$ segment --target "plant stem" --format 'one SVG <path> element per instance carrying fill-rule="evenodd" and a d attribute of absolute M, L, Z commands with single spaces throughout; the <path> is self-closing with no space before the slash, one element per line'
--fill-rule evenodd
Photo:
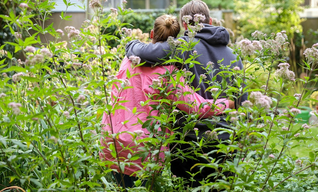
<path fill-rule="evenodd" d="M 296 175 L 301 172 L 315 165 L 316 164 L 310 164 L 310 165 L 298 171 L 293 174 L 292 174 L 281 181 L 273 187 L 270 191 L 274 190 L 276 187 L 284 182 L 295 175 Z"/>
<path fill-rule="evenodd" d="M 125 184 L 123 175 L 123 171 L 121 170 L 120 165 L 119 155 L 117 149 L 117 143 L 114 136 L 112 138 L 114 145 L 116 156 L 116 160 L 118 165 L 119 171 L 121 178 L 121 182 L 123 186 L 123 188 L 125 188 Z M 110 126 L 112 134 L 113 136 L 114 132 L 113 125 L 112 121 L 111 112 L 110 110 L 107 110 L 107 114 L 109 118 Z M 106 78 L 105 70 L 105 66 L 103 58 L 101 57 L 100 59 L 102 67 L 102 74 L 103 80 L 102 78 L 103 82 Z M 105 83 L 103 83 L 103 89 L 104 91 L 106 104 L 109 105 L 107 90 Z M 98 37 L 99 43 L 100 52 L 102 55 L 102 50 L 101 46 L 102 46 L 101 40 L 101 36 L 99 33 L 99 39 Z M 101 27 L 100 24 L 98 26 L 100 32 Z"/>

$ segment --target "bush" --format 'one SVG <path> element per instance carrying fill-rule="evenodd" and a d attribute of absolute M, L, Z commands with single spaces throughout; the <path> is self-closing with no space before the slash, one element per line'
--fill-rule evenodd
<path fill-rule="evenodd" d="M 214 189 L 232 191 L 285 191 L 290 190 L 317 191 L 317 146 L 314 126 L 296 123 L 301 101 L 308 101 L 310 93 L 309 84 L 316 83 L 317 79 L 297 79 L 286 62 L 285 57 L 288 48 L 284 32 L 266 36 L 259 32 L 253 34 L 254 42 L 244 39 L 234 45 L 235 52 L 242 58 L 245 67 L 242 71 L 236 68 L 225 70 L 222 76 L 233 80 L 229 85 L 224 82 L 216 83 L 216 77 L 212 78 L 211 86 L 206 90 L 211 92 L 215 101 L 224 92 L 233 99 L 248 92 L 250 96 L 246 102 L 236 110 L 225 109 L 226 119 L 230 125 L 228 129 L 212 127 L 199 138 L 198 131 L 194 126 L 196 122 L 220 122 L 218 115 L 208 120 L 201 119 L 199 113 L 182 114 L 185 118 L 185 125 L 181 132 L 176 131 L 175 123 L 179 114 L 175 107 L 181 104 L 192 107 L 192 104 L 180 101 L 172 102 L 167 98 L 172 96 L 176 97 L 187 96 L 190 92 L 178 93 L 179 87 L 190 83 L 194 77 L 187 71 L 177 70 L 163 74 L 149 89 L 156 92 L 149 95 L 150 99 L 131 111 L 137 114 L 148 103 L 157 114 L 149 117 L 146 122 L 138 122 L 150 133 L 143 139 L 138 139 L 138 132 L 112 133 L 102 133 L 102 114 L 107 117 L 119 110 L 123 110 L 122 103 L 127 102 L 111 95 L 111 90 L 116 88 L 120 91 L 132 88 L 125 80 L 114 78 L 125 55 L 125 45 L 134 38 L 119 18 L 129 17 L 130 10 L 120 8 L 108 14 L 102 13 L 97 4 L 93 4 L 95 17 L 93 21 L 85 22 L 80 30 L 70 26 L 64 29 L 42 28 L 44 20 L 37 21 L 42 25 L 35 25 L 33 19 L 38 15 L 48 15 L 53 4 L 40 1 L 35 3 L 20 4 L 22 12 L 17 16 L 12 10 L 8 16 L 0 15 L 9 28 L 14 23 L 26 36 L 5 43 L 14 46 L 14 51 L 5 52 L 1 50 L 0 70 L 2 81 L 0 81 L 0 96 L 2 100 L 0 104 L 0 189 L 15 185 L 30 191 L 118 191 L 125 190 L 114 179 L 110 165 L 117 165 L 123 171 L 132 159 L 146 159 L 150 154 L 158 158 L 150 158 L 142 163 L 144 168 L 137 172 L 136 186 L 128 191 L 206 191 Z M 208 163 L 195 165 L 200 171 L 205 167 L 219 170 L 201 181 L 202 186 L 192 187 L 183 179 L 172 176 L 169 166 L 175 158 L 190 157 L 194 155 L 206 159 Z M 132 153 L 126 158 L 118 158 L 119 151 L 114 146 L 121 134 L 130 134 L 137 148 L 126 147 Z M 306 50 L 306 62 L 303 67 L 309 74 L 314 73 L 317 62 L 318 49 L 316 45 Z M 172 42 L 171 48 L 175 53 L 192 51 L 195 42 L 191 37 L 189 42 Z M 111 141 L 108 148 L 117 161 L 101 160 L 99 154 L 104 148 L 99 141 L 108 137 Z M 174 153 L 163 149 L 177 144 L 176 137 L 181 138 L 179 142 L 189 144 L 192 150 L 186 154 L 181 151 Z M 196 65 L 195 59 L 198 55 L 193 54 L 187 59 L 171 56 L 166 62 Z M 38 35 L 45 32 L 55 37 L 55 41 L 43 45 Z M 297 95 L 286 96 L 283 91 L 293 89 L 296 82 L 303 87 Z M 220 143 L 216 142 L 215 135 L 227 132 L 231 138 Z M 26 60 L 7 65 L 14 59 L 14 53 L 25 54 Z M 303 157 L 296 156 L 292 151 L 309 148 L 310 152 Z M 223 162 L 218 162 L 208 155 L 215 154 L 224 154 Z M 183 140 L 190 132 L 194 134 L 198 141 L 192 142 Z M 104 30 L 115 26 L 119 36 L 108 33 Z M 210 144 L 217 149 L 203 154 L 203 148 Z M 166 158 L 161 163 L 157 155 L 164 151 Z M 68 42 L 60 42 L 60 38 L 63 34 L 69 37 Z M 119 44 L 114 48 L 109 45 L 110 40 L 115 40 Z M 286 106 L 283 112 L 277 113 L 280 105 Z M 37 31 L 33 36 L 29 34 L 30 28 Z M 37 50 L 32 46 L 39 43 L 41 48 Z M 186 83 L 180 83 L 180 77 L 185 77 Z M 126 75 L 130 79 L 133 75 L 127 70 Z M 260 75 L 265 76 L 264 80 L 258 79 Z M 235 173 L 226 177 L 226 172 Z M 200 76 L 202 82 L 205 76 Z M 209 106 L 215 108 L 215 103 Z M 141 182 L 147 182 L 144 187 Z M 128 123 L 128 119 L 121 124 Z M 11 33 L 15 32 L 13 27 Z M 266 71 L 264 75 L 262 69 Z"/>

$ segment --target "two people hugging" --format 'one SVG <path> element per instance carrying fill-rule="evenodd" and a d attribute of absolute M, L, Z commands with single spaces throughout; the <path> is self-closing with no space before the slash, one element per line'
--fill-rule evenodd
<path fill-rule="evenodd" d="M 183 6 L 180 12 L 180 18 L 183 18 L 182 25 L 186 31 L 182 37 L 176 38 L 180 31 L 180 25 L 176 17 L 169 15 L 162 15 L 155 20 L 154 26 L 150 33 L 152 43 L 146 44 L 136 40 L 129 42 L 126 46 L 126 56 L 122 62 L 111 92 L 112 106 L 117 109 L 112 113 L 104 113 L 102 122 L 104 126 L 101 140 L 102 150 L 99 155 L 113 171 L 114 177 L 119 185 L 125 188 L 134 186 L 137 179 L 142 176 L 140 170 L 146 170 L 159 177 L 167 164 L 167 157 L 170 156 L 170 168 L 173 175 L 183 178 L 185 187 L 190 186 L 195 187 L 200 186 L 202 181 L 213 182 L 221 176 L 215 169 L 196 165 L 210 163 L 210 158 L 219 161 L 225 160 L 224 154 L 214 152 L 217 144 L 229 140 L 230 136 L 226 131 L 218 133 L 212 130 L 218 127 L 229 128 L 226 116 L 223 111 L 228 108 L 233 109 L 247 99 L 246 93 L 237 97 L 232 101 L 228 99 L 228 95 L 221 93 L 218 98 L 214 98 L 208 88 L 215 83 L 220 83 L 225 80 L 230 82 L 232 78 L 223 79 L 219 72 L 236 67 L 244 68 L 241 62 L 228 46 L 229 40 L 229 34 L 224 27 L 212 26 L 212 20 L 209 15 L 209 10 L 206 4 L 199 0 L 193 0 Z M 195 42 L 194 49 L 187 51 L 173 52 L 171 43 L 167 42 L 168 38 L 173 42 Z M 200 152 L 208 155 L 209 158 L 202 158 L 202 154 L 196 153 L 193 143 L 200 139 L 206 139 L 212 136 L 206 133 L 213 133 L 211 142 L 203 147 Z M 164 63 L 163 58 L 173 57 L 174 53 L 185 61 L 195 54 L 195 62 L 186 63 Z M 170 122 L 171 127 L 157 120 L 159 116 L 173 117 L 174 122 Z M 187 84 L 187 78 L 177 74 L 182 71 L 193 74 L 191 84 Z M 155 188 L 153 178 L 147 177 L 145 186 Z M 202 120 L 193 119 L 189 125 L 190 114 L 194 114 Z M 218 117 L 218 122 L 211 121 L 211 117 Z M 172 110 L 178 110 L 177 115 L 171 114 Z M 168 138 L 172 138 L 173 142 L 164 142 Z M 234 173 L 228 172 L 225 176 L 230 177 Z M 207 66 L 213 64 L 213 71 Z M 141 62 L 145 65 L 137 65 Z M 201 76 L 205 76 L 204 81 Z M 156 143 L 152 143 L 155 139 Z"/>

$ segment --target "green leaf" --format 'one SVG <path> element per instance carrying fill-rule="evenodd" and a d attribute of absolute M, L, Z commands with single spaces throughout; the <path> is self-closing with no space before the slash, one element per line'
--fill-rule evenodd
<path fill-rule="evenodd" d="M 37 180 L 36 179 L 30 178 L 30 181 L 40 188 L 42 188 L 42 184 Z"/>
<path fill-rule="evenodd" d="M 37 78 L 25 76 L 22 76 L 23 79 L 26 79 L 30 81 L 31 82 L 40 82 L 41 80 Z"/>
<path fill-rule="evenodd" d="M 25 72 L 26 74 L 27 70 L 24 68 L 16 66 L 11 66 L 13 67 L 10 67 L 6 69 L 2 70 L 2 72 L 9 72 L 13 71 L 18 72 Z"/>
<path fill-rule="evenodd" d="M 134 115 L 137 111 L 137 107 L 134 107 L 132 111 L 132 112 Z"/>

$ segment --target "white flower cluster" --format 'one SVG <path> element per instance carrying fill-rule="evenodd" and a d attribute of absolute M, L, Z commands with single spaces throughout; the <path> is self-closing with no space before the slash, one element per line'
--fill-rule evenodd
<path fill-rule="evenodd" d="M 80 31 L 74 27 L 72 26 L 67 26 L 64 28 L 65 30 L 68 34 L 68 38 L 80 39 L 81 38 L 80 33 Z"/>
<path fill-rule="evenodd" d="M 264 48 L 263 47 L 260 41 L 253 41 L 253 42 L 247 39 L 244 39 L 239 42 L 238 41 L 238 45 L 241 50 L 242 55 L 244 56 L 248 56 L 253 55 L 256 51 L 260 51 Z"/>
<path fill-rule="evenodd" d="M 124 27 L 120 30 L 122 31 L 124 35 L 128 37 L 132 35 L 132 30 L 129 28 Z"/>
<path fill-rule="evenodd" d="M 102 5 L 100 1 L 101 0 L 90 0 L 89 7 L 92 8 L 92 9 L 101 7 Z"/>
<path fill-rule="evenodd" d="M 303 54 L 304 54 L 308 61 L 313 63 L 317 61 L 318 61 L 318 43 L 315 44 L 311 47 L 313 48 L 308 48 L 305 50 Z"/>
<path fill-rule="evenodd" d="M 272 102 L 271 98 L 265 95 L 264 95 L 260 92 L 251 92 L 250 97 L 251 102 L 258 107 L 262 108 L 269 109 L 272 103 Z M 242 105 L 246 104 L 247 103 L 242 103 Z"/>
<path fill-rule="evenodd" d="M 140 64 L 141 59 L 139 58 L 141 57 L 135 56 L 130 56 L 129 59 L 134 65 L 136 65 Z"/>
<path fill-rule="evenodd" d="M 17 115 L 20 113 L 20 107 L 21 107 L 23 106 L 19 103 L 12 102 L 7 105 L 12 108 L 13 113 Z"/>
<path fill-rule="evenodd" d="M 294 72 L 289 70 L 289 66 L 291 66 L 287 63 L 281 63 L 278 65 L 279 69 L 277 70 L 276 70 L 275 74 L 286 80 L 295 81 L 295 76 Z"/>
<path fill-rule="evenodd" d="M 21 76 L 25 76 L 25 74 L 21 72 L 17 73 L 12 76 L 12 81 L 15 82 L 19 82 L 21 80 Z"/>
<path fill-rule="evenodd" d="M 195 14 L 194 17 L 193 21 L 197 23 L 201 21 L 205 21 L 206 17 L 204 15 L 200 14 Z"/>

